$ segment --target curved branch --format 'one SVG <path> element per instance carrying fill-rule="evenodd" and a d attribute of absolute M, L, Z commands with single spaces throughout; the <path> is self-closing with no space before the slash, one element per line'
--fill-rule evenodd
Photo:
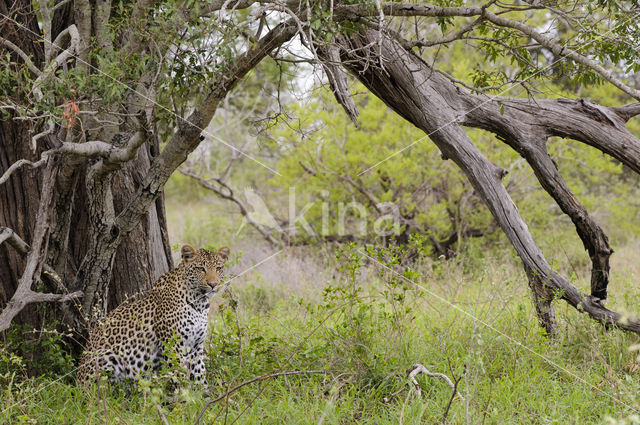
<path fill-rule="evenodd" d="M 545 140 L 552 136 L 567 137 L 586 143 L 612 156 L 640 174 L 640 141 L 625 126 L 625 120 L 640 113 L 640 102 L 615 108 L 609 108 L 583 100 L 561 99 L 543 99 L 533 102 L 527 99 L 473 94 L 470 90 L 456 86 L 438 73 L 433 73 L 433 68 L 405 46 L 406 53 L 412 57 L 420 70 L 428 76 L 426 83 L 441 96 L 456 118 L 451 119 L 465 126 L 483 129 L 492 132 L 518 152 L 530 164 L 543 188 L 553 197 L 563 212 L 571 218 L 592 262 L 591 279 L 591 295 L 601 299 L 606 299 L 609 280 L 609 257 L 613 253 L 605 233 L 589 215 L 585 207 L 577 200 L 546 151 Z"/>
<path fill-rule="evenodd" d="M 186 169 L 180 168 L 178 172 L 193 179 L 202 187 L 214 193 L 221 198 L 228 200 L 236 204 L 241 214 L 247 222 L 253 227 L 271 244 L 275 246 L 279 244 L 278 240 L 275 239 L 267 229 L 253 219 L 247 208 L 241 200 L 237 198 L 231 188 L 219 178 L 206 179 L 198 175 L 194 172 Z M 213 181 L 220 186 L 217 186 L 211 182 Z"/>
<path fill-rule="evenodd" d="M 610 270 L 609 259 L 614 250 L 610 247 L 608 238 L 602 229 L 588 213 L 585 207 L 577 200 L 546 150 L 543 143 L 530 145 L 515 140 L 508 143 L 518 149 L 522 149 L 526 160 L 531 166 L 536 176 L 543 187 L 553 198 L 564 213 L 568 215 L 574 224 L 577 232 L 589 254 L 592 263 L 591 276 L 591 295 L 600 299 L 606 299 Z"/>
<path fill-rule="evenodd" d="M 23 240 L 10 228 L 0 226 L 0 244 L 6 241 L 11 246 L 22 256 L 26 256 L 29 254 L 30 246 Z M 61 292 L 68 293 L 68 291 L 61 278 L 52 267 L 47 264 L 43 264 L 43 273 L 44 277 L 56 286 Z"/>
<path fill-rule="evenodd" d="M 45 68 L 44 70 L 35 81 L 33 85 L 35 87 L 39 90 L 39 86 L 45 83 L 47 79 L 55 75 L 55 70 L 61 66 L 67 61 L 77 55 L 81 57 L 82 53 L 79 49 L 81 42 L 80 33 L 79 35 L 78 28 L 74 25 L 72 25 L 60 33 L 56 39 L 52 44 L 57 48 L 62 50 Z M 63 51 L 59 44 L 64 36 L 68 35 L 70 38 L 70 43 L 68 48 Z M 42 96 L 41 92 L 39 95 Z"/>
<path fill-rule="evenodd" d="M 16 45 L 10 41 L 4 38 L 0 37 L 0 43 L 13 51 L 20 56 L 31 72 L 36 76 L 40 76 L 42 73 L 33 63 L 27 54 L 21 49 Z"/>
<path fill-rule="evenodd" d="M 636 116 L 640 115 L 640 102 L 634 103 L 618 107 L 611 108 L 611 110 L 617 114 L 626 122 L 632 118 Z"/>
<path fill-rule="evenodd" d="M 6 182 L 14 172 L 23 166 L 28 166 L 32 168 L 38 168 L 46 164 L 47 158 L 43 158 L 35 162 L 33 162 L 23 159 L 19 160 L 10 166 L 0 178 L 0 185 Z"/>
<path fill-rule="evenodd" d="M 52 151 L 58 153 L 70 154 L 90 158 L 102 158 L 106 163 L 117 164 L 127 162 L 134 158 L 141 145 L 147 140 L 144 133 L 140 131 L 132 135 L 122 148 L 106 142 L 100 141 L 90 141 L 83 143 L 64 142 L 60 147 Z"/>
<path fill-rule="evenodd" d="M 538 247 L 501 181 L 502 171 L 486 159 L 460 127 L 458 123 L 468 123 L 472 112 L 461 107 L 469 100 L 469 93 L 462 96 L 463 90 L 456 87 L 439 74 L 430 72 L 425 63 L 417 56 L 408 52 L 398 43 L 385 38 L 385 50 L 389 56 L 385 57 L 384 72 L 379 64 L 380 59 L 373 50 L 366 47 L 378 37 L 373 30 L 349 37 L 340 37 L 337 41 L 345 47 L 343 63 L 358 79 L 389 106 L 406 119 L 426 132 L 446 157 L 451 159 L 459 166 L 483 200 L 521 258 L 536 294 L 543 301 L 542 310 L 547 309 L 546 314 L 539 314 L 539 319 L 549 321 L 541 324 L 552 334 L 554 327 L 551 300 L 556 297 L 562 298 L 579 310 L 588 313 L 592 318 L 607 324 L 614 324 L 622 328 L 640 334 L 640 319 L 626 317 L 604 307 L 599 299 L 582 293 L 566 279 L 553 270 Z M 517 123 L 513 122 L 511 128 L 525 132 L 538 125 L 531 116 L 527 115 Z M 478 112 L 474 115 L 479 121 L 475 123 L 478 127 L 489 129 L 492 120 Z M 488 99 L 485 106 L 495 108 L 499 117 L 500 107 L 496 100 Z M 610 122 L 608 127 L 623 131 L 616 122 Z M 365 65 L 359 54 L 365 55 L 369 62 Z M 566 116 L 556 115 L 556 120 L 566 120 Z M 581 118 L 587 122 L 592 116 Z"/>

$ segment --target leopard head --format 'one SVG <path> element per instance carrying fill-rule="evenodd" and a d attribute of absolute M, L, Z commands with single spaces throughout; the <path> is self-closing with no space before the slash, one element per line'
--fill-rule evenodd
<path fill-rule="evenodd" d="M 184 245 L 181 250 L 182 261 L 181 265 L 184 269 L 184 274 L 186 278 L 189 289 L 193 290 L 203 295 L 212 296 L 222 287 L 221 282 L 224 266 L 229 257 L 230 251 L 229 247 L 223 247 L 215 252 L 205 249 L 201 249 L 197 250 L 189 245 Z"/>

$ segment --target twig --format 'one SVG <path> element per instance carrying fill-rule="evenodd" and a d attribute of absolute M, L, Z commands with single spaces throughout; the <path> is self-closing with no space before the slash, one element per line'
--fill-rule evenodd
<path fill-rule="evenodd" d="M 241 388 L 252 383 L 276 377 L 309 374 L 328 374 L 329 372 L 325 370 L 306 370 L 304 371 L 288 371 L 262 375 L 243 382 L 235 386 L 216 398 L 211 400 L 204 406 L 195 420 L 194 425 L 198 425 L 205 411 L 213 404 L 221 400 L 226 398 L 231 394 Z"/>
<path fill-rule="evenodd" d="M 454 382 L 452 392 L 445 410 L 443 414 L 442 423 L 442 424 L 446 424 L 446 419 L 449 413 L 450 409 L 450 408 L 455 397 L 457 395 L 464 399 L 459 393 L 457 389 L 459 383 L 463 377 L 464 375 L 464 371 L 460 376 L 456 378 L 454 375 Z"/>
<path fill-rule="evenodd" d="M 21 57 L 31 72 L 35 74 L 36 76 L 40 76 L 42 73 L 33 63 L 29 56 L 21 49 L 16 45 L 10 41 L 4 38 L 0 37 L 0 44 L 3 45 L 12 50 Z"/>
<path fill-rule="evenodd" d="M 28 255 L 30 248 L 30 246 L 15 233 L 13 229 L 6 227 L 0 226 L 0 244 L 4 243 L 5 241 L 17 251 L 17 253 L 24 257 Z M 44 278 L 49 280 L 62 292 L 71 296 L 73 296 L 79 292 L 81 296 L 81 291 L 75 292 L 73 294 L 69 294 L 68 290 L 64 284 L 62 279 L 52 267 L 47 264 L 43 264 L 43 274 Z"/>

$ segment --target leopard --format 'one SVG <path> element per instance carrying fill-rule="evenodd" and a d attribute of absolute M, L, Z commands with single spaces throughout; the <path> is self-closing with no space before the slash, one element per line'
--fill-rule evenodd
<path fill-rule="evenodd" d="M 131 302 L 125 302 L 109 313 L 90 330 L 88 342 L 80 359 L 76 379 L 81 384 L 85 384 L 101 374 L 107 374 L 111 381 L 137 381 L 142 377 L 158 372 L 166 362 L 169 348 L 173 349 L 179 360 L 180 366 L 193 383 L 207 388 L 204 359 L 204 346 L 208 331 L 208 317 L 211 298 L 225 286 L 222 280 L 224 269 L 230 254 L 230 249 L 226 246 L 214 251 L 206 249 L 196 249 L 186 243 L 181 248 L 181 261 L 175 269 L 161 276 L 146 293 Z"/>

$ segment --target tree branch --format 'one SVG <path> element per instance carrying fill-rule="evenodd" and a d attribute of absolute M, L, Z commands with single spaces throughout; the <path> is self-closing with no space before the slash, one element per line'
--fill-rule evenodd
<path fill-rule="evenodd" d="M 457 118 L 451 118 L 465 126 L 484 129 L 493 133 L 519 153 L 530 164 L 543 188 L 553 197 L 563 212 L 571 218 L 592 262 L 591 281 L 591 295 L 601 299 L 606 299 L 609 280 L 609 257 L 613 253 L 605 233 L 589 215 L 586 209 L 574 195 L 546 151 L 545 140 L 552 136 L 567 137 L 589 144 L 614 157 L 640 174 L 640 141 L 624 126 L 624 119 L 634 113 L 640 113 L 639 102 L 616 108 L 609 108 L 583 100 L 559 99 L 543 99 L 533 102 L 527 99 L 477 95 L 466 89 L 456 86 L 433 70 L 430 65 L 411 52 L 410 48 L 404 48 L 428 77 L 427 84 L 441 96 Z"/>
<path fill-rule="evenodd" d="M 275 246 L 280 245 L 278 240 L 273 237 L 270 232 L 252 218 L 247 208 L 241 200 L 235 196 L 233 190 L 219 178 L 206 179 L 198 175 L 191 170 L 180 168 L 180 173 L 193 179 L 202 187 L 212 192 L 221 198 L 228 200 L 236 204 L 241 214 L 247 221 L 254 228 L 271 244 Z M 212 183 L 213 182 L 217 183 L 219 187 Z"/>
<path fill-rule="evenodd" d="M 630 119 L 636 116 L 640 115 L 640 102 L 634 103 L 618 107 L 610 108 L 626 122 Z"/>
<path fill-rule="evenodd" d="M 34 82 L 33 86 L 39 89 L 39 86 L 45 83 L 47 79 L 55 75 L 55 71 L 67 61 L 77 55 L 81 58 L 82 54 L 80 47 L 82 41 L 77 27 L 75 25 L 71 25 L 59 34 L 54 42 L 52 42 L 57 48 L 61 48 L 60 45 L 62 38 L 68 35 L 70 39 L 69 47 L 60 53 L 47 65 L 43 71 Z M 79 64 L 80 67 L 83 64 Z"/>
<path fill-rule="evenodd" d="M 0 178 L 0 185 L 6 182 L 14 172 L 23 166 L 28 166 L 32 168 L 38 168 L 46 164 L 47 160 L 45 157 L 35 162 L 33 162 L 23 159 L 19 160 L 10 166 Z"/>
<path fill-rule="evenodd" d="M 498 26 L 515 29 L 552 51 L 557 56 L 566 57 L 596 72 L 603 78 L 633 98 L 640 100 L 640 90 L 630 87 L 614 75 L 611 71 L 607 70 L 595 61 L 569 48 L 538 32 L 533 28 L 520 22 L 508 19 L 489 11 L 485 6 L 477 7 L 442 7 L 425 4 L 385 3 L 380 5 L 385 15 L 394 16 L 462 17 L 477 16 L 482 16 L 487 20 Z M 365 17 L 378 16 L 378 9 L 372 4 L 356 4 L 352 5 L 340 5 L 335 8 L 336 18 L 358 21 Z"/>
<path fill-rule="evenodd" d="M 5 241 L 11 246 L 19 253 L 24 256 L 28 254 L 29 246 L 11 229 L 7 227 L 0 227 L 0 244 L 4 243 Z"/>
<path fill-rule="evenodd" d="M 493 114 L 488 116 L 481 111 L 482 107 L 495 111 L 496 116 L 508 117 L 507 111 L 500 113 L 501 98 L 483 98 L 483 104 L 472 102 L 475 98 L 436 73 L 431 72 L 421 58 L 407 51 L 398 43 L 385 38 L 385 57 L 384 72 L 377 62 L 381 60 L 369 46 L 378 38 L 372 30 L 351 36 L 338 38 L 338 42 L 344 47 L 343 63 L 368 88 L 399 114 L 426 132 L 443 153 L 444 157 L 452 159 L 463 171 L 476 191 L 486 203 L 497 222 L 510 240 L 530 274 L 530 279 L 535 278 L 531 285 L 541 286 L 539 294 L 562 298 L 577 309 L 588 313 L 592 318 L 607 324 L 612 324 L 640 334 L 640 319 L 627 317 L 604 307 L 599 299 L 582 293 L 565 278 L 553 271 L 538 247 L 501 181 L 501 170 L 486 159 L 457 123 L 468 124 L 476 120 L 475 126 L 496 132 Z M 607 132 L 623 133 L 627 130 L 617 122 L 612 120 L 600 108 L 586 107 L 588 113 L 580 115 L 581 121 L 592 125 L 597 122 L 600 136 L 604 127 Z M 533 135 L 548 134 L 544 128 L 537 128 L 541 123 L 547 124 L 549 119 L 548 112 L 543 110 L 532 116 L 527 113 L 526 118 L 518 115 L 519 120 L 510 127 L 525 132 L 533 131 Z M 640 149 L 639 141 L 630 135 L 627 139 L 632 145 L 617 152 L 617 157 L 632 157 L 630 149 Z M 550 131 L 558 131 L 558 127 L 567 126 L 568 115 L 560 113 L 554 116 L 555 122 Z M 596 142 L 601 144 L 620 143 L 608 134 L 607 140 Z M 639 166 L 640 155 L 626 161 Z M 369 61 L 365 66 L 359 55 L 367 57 Z M 570 118 L 578 115 L 574 109 L 570 108 Z M 550 101 L 556 108 L 564 102 Z M 539 115 L 547 117 L 540 122 L 535 121 Z M 541 107 L 533 104 L 528 109 Z M 467 108 L 472 103 L 476 109 Z M 575 106 L 573 102 L 567 102 L 570 106 Z M 521 105 L 527 101 L 520 99 Z M 586 130 L 582 128 L 573 132 Z"/>
<path fill-rule="evenodd" d="M 559 56 L 566 57 L 584 66 L 593 70 L 616 87 L 635 99 L 640 100 L 640 90 L 628 86 L 615 76 L 612 71 L 607 70 L 595 61 L 573 50 L 534 30 L 533 28 L 522 23 L 498 16 L 487 10 L 485 16 L 487 20 L 499 26 L 511 28 L 515 29 L 535 40 L 541 45 L 551 50 L 554 55 Z"/>
<path fill-rule="evenodd" d="M 0 36 L 0 43 L 13 51 L 20 56 L 31 72 L 36 76 L 40 76 L 42 73 L 33 63 L 29 57 L 25 52 L 12 42 Z"/>
<path fill-rule="evenodd" d="M 426 4 L 396 3 L 382 3 L 380 7 L 384 14 L 388 16 L 414 16 L 437 17 L 478 16 L 482 14 L 482 7 L 443 7 Z M 334 10 L 335 16 L 344 19 L 357 21 L 366 17 L 378 16 L 379 12 L 376 6 L 372 3 L 360 3 L 356 4 L 342 4 L 335 6 Z"/>
<path fill-rule="evenodd" d="M 343 69 L 339 66 L 340 60 L 338 49 L 334 44 L 327 46 L 318 46 L 317 51 L 322 61 L 322 65 L 329 81 L 330 87 L 337 101 L 341 105 L 348 116 L 357 128 L 358 124 L 357 117 L 359 113 L 358 108 L 350 92 L 347 77 Z"/>
<path fill-rule="evenodd" d="M 32 283 L 39 279 L 39 270 L 41 266 L 43 254 L 43 246 L 48 228 L 53 187 L 57 173 L 53 157 L 49 157 L 46 170 L 43 176 L 43 186 L 32 246 L 27 256 L 26 265 L 15 292 L 8 304 L 0 313 L 0 331 L 6 330 L 10 325 L 14 317 L 27 305 L 34 302 L 53 301 L 66 301 L 80 297 L 83 293 L 77 292 L 70 294 L 47 294 L 37 293 L 31 290 Z M 21 253 L 29 247 L 10 229 L 3 227 L 0 231 L 0 243 L 7 241 Z"/>
<path fill-rule="evenodd" d="M 60 147 L 55 149 L 54 152 L 59 153 L 70 154 L 90 158 L 101 158 L 105 163 L 112 164 L 120 164 L 129 161 L 134 158 L 141 145 L 147 140 L 143 131 L 138 131 L 132 135 L 122 148 L 118 147 L 113 144 L 101 141 L 90 141 L 83 143 L 64 142 Z"/>

